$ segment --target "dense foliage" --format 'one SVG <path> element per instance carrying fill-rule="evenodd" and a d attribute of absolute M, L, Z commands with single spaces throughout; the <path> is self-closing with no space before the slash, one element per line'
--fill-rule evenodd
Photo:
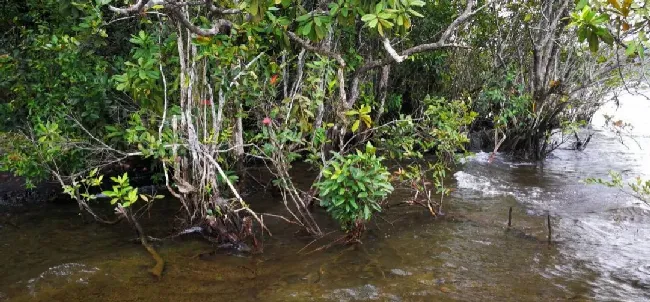
<path fill-rule="evenodd" d="M 632 28 L 627 18 L 645 13 L 631 4 L 608 1 L 615 11 L 600 1 L 429 1 L 411 0 L 263 1 L 153 1 L 29 1 L 2 6 L 0 26 L 0 128 L 1 168 L 35 181 L 53 177 L 95 220 L 105 220 L 90 209 L 102 189 L 129 222 L 137 226 L 138 208 L 151 207 L 157 196 L 142 195 L 129 183 L 138 173 L 104 176 L 135 159 L 152 163 L 156 179 L 180 205 L 182 226 L 203 226 L 215 240 L 236 242 L 255 236 L 251 224 L 263 225 L 264 215 L 281 218 L 318 237 L 323 233 L 310 208 L 316 199 L 344 229 L 360 231 L 395 187 L 413 191 L 412 203 L 424 206 L 434 216 L 442 211 L 443 198 L 450 190 L 444 185 L 450 171 L 466 152 L 470 131 L 486 134 L 489 149 L 509 151 L 527 158 L 542 160 L 590 119 L 597 108 L 639 70 L 631 61 L 619 56 L 638 54 L 643 63 L 643 24 L 632 26 L 640 32 L 629 42 L 613 31 L 612 22 L 624 31 Z M 250 166 L 259 165 L 272 176 L 286 210 L 285 216 L 257 213 L 240 192 Z M 296 162 L 305 162 L 318 173 L 308 184 L 295 182 L 290 172 Z M 383 157 L 397 160 L 397 170 L 389 172 Z M 111 191 L 104 178 L 117 182 Z"/>
<path fill-rule="evenodd" d="M 344 155 L 336 154 L 330 166 L 322 171 L 324 179 L 314 185 L 320 190 L 321 204 L 345 229 L 350 229 L 371 219 L 373 213 L 381 210 L 380 202 L 386 198 L 393 190 L 390 180 L 390 174 L 382 163 L 383 158 L 379 157 L 375 154 L 376 150 L 369 142 L 364 152 L 358 150 L 354 153 Z"/>

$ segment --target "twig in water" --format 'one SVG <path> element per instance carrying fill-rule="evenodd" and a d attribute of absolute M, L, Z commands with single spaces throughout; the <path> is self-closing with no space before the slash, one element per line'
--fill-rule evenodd
<path fill-rule="evenodd" d="M 508 224 L 507 225 L 509 229 L 511 226 L 512 210 L 514 209 L 511 207 L 509 209 L 508 220 Z"/>
<path fill-rule="evenodd" d="M 307 255 L 323 250 L 327 249 L 339 242 L 345 239 L 349 239 L 347 235 L 346 236 L 342 236 L 338 239 L 326 245 L 322 246 L 307 253 Z"/>
<path fill-rule="evenodd" d="M 305 246 L 302 248 L 297 252 L 298 254 L 300 253 L 312 244 L 317 241 L 337 231 L 331 231 L 331 232 L 324 234 L 324 235 L 313 240 Z"/>
<path fill-rule="evenodd" d="M 548 244 L 550 245 L 552 242 L 552 230 L 551 223 L 550 214 L 547 214 L 547 218 L 548 234 Z"/>

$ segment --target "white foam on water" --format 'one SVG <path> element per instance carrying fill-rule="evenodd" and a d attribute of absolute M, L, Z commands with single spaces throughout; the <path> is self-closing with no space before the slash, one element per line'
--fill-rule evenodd
<path fill-rule="evenodd" d="M 484 195 L 490 196 L 509 195 L 512 193 L 508 191 L 508 187 L 494 182 L 486 177 L 473 175 L 463 171 L 457 171 L 454 175 L 457 181 L 457 185 L 459 189 L 467 189 L 480 192 Z"/>
<path fill-rule="evenodd" d="M 460 164 L 465 164 L 470 162 L 487 163 L 491 154 L 486 152 L 481 151 L 460 159 Z"/>

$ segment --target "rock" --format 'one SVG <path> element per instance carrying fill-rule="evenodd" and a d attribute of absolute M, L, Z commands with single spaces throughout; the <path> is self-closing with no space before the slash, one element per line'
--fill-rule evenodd
<path fill-rule="evenodd" d="M 401 276 L 408 276 L 412 275 L 412 273 L 401 269 L 391 269 L 390 272 L 392 275 Z"/>
<path fill-rule="evenodd" d="M 27 287 L 32 296 L 36 296 L 39 292 L 53 289 L 62 288 L 67 284 L 72 283 L 87 284 L 89 277 L 99 271 L 99 268 L 91 267 L 81 263 L 65 263 L 50 268 L 42 273 L 38 276 L 29 280 L 27 283 Z"/>

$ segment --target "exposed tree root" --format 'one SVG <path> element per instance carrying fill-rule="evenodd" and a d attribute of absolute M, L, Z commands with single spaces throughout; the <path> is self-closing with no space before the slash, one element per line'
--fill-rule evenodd
<path fill-rule="evenodd" d="M 154 259 L 156 262 L 155 266 L 150 270 L 150 273 L 154 276 L 159 279 L 161 278 L 165 263 L 164 260 L 156 251 L 151 245 L 147 243 L 145 238 L 145 241 L 142 242 L 143 245 L 151 255 Z"/>
<path fill-rule="evenodd" d="M 140 225 L 134 218 L 130 218 L 131 222 L 133 223 L 137 230 L 140 238 L 141 243 L 145 248 L 151 255 L 156 262 L 154 266 L 150 271 L 151 274 L 158 279 L 161 278 L 165 263 L 163 259 L 157 252 L 149 242 Z"/>

